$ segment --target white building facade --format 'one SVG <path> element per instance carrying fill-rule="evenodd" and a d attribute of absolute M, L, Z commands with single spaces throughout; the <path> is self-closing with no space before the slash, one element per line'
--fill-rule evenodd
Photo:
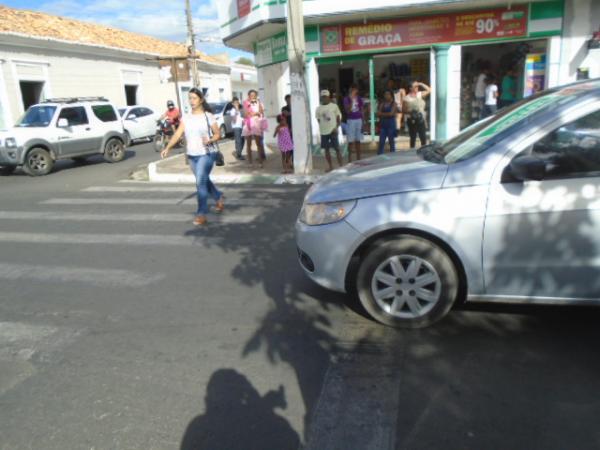
<path fill-rule="evenodd" d="M 588 77 L 600 77 L 600 50 L 589 48 L 593 33 L 600 30 L 600 0 L 503 1 L 488 0 L 348 0 L 341 2 L 318 0 L 305 0 L 303 4 L 305 27 L 307 84 L 312 113 L 318 105 L 318 91 L 324 87 L 342 97 L 351 84 L 358 84 L 362 94 L 373 106 L 391 79 L 396 86 L 406 87 L 411 80 L 423 81 L 432 87 L 433 93 L 428 104 L 429 131 L 432 138 L 448 139 L 474 120 L 473 81 L 482 67 L 487 66 L 500 78 L 509 68 L 517 72 L 519 98 L 535 91 Z M 255 0 L 237 0 L 218 3 L 222 37 L 227 46 L 255 52 L 261 96 L 269 116 L 274 117 L 283 105 L 283 97 L 290 91 L 286 32 L 287 4 L 285 0 L 270 2 Z M 371 136 L 376 134 L 376 122 L 372 107 L 369 120 Z"/>

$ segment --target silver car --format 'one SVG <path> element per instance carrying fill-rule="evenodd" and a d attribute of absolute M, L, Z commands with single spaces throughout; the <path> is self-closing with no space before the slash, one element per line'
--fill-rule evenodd
<path fill-rule="evenodd" d="M 296 226 L 299 260 L 306 273 L 320 285 L 333 290 L 357 294 L 366 311 L 375 319 L 387 325 L 402 327 L 423 327 L 441 319 L 456 302 L 469 301 L 535 303 L 588 304 L 600 303 L 600 78 L 542 92 L 501 111 L 496 115 L 472 126 L 446 142 L 431 144 L 417 151 L 385 155 L 354 163 L 331 173 L 309 189 Z"/>

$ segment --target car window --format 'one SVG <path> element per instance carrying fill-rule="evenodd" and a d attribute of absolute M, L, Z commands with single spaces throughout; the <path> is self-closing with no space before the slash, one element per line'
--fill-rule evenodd
<path fill-rule="evenodd" d="M 111 105 L 93 105 L 92 110 L 95 116 L 103 122 L 112 122 L 118 120 L 116 113 Z"/>
<path fill-rule="evenodd" d="M 138 108 L 139 112 L 139 113 L 138 117 L 143 117 L 148 116 L 152 114 L 152 112 L 150 109 L 146 108 Z"/>
<path fill-rule="evenodd" d="M 84 107 L 65 107 L 60 111 L 59 119 L 67 119 L 69 126 L 85 125 L 89 123 L 87 115 Z"/>
<path fill-rule="evenodd" d="M 137 117 L 141 117 L 141 108 L 132 108 L 129 112 L 127 116 L 127 118 L 131 118 L 131 116 L 135 115 L 137 119 Z"/>
<path fill-rule="evenodd" d="M 29 108 L 23 117 L 17 122 L 16 126 L 21 127 L 47 127 L 51 122 L 57 108 L 54 106 L 35 106 Z"/>
<path fill-rule="evenodd" d="M 543 159 L 546 163 L 546 172 L 545 179 L 556 179 L 580 177 L 600 176 L 600 109 L 572 122 L 562 126 L 548 134 L 519 155 L 530 155 Z"/>

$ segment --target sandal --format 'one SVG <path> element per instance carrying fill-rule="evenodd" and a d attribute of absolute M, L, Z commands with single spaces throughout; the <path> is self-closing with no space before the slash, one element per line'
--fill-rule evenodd
<path fill-rule="evenodd" d="M 196 226 L 201 226 L 206 224 L 207 222 L 207 220 L 205 216 L 196 216 L 193 221 L 193 224 Z"/>
<path fill-rule="evenodd" d="M 224 203 L 223 198 L 221 198 L 216 202 L 215 211 L 215 212 L 220 213 L 224 211 L 224 207 L 225 207 Z"/>

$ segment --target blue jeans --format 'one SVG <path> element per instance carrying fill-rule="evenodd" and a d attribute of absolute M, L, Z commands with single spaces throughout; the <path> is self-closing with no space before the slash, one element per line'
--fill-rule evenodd
<path fill-rule="evenodd" d="M 242 136 L 242 128 L 233 128 L 235 143 L 235 147 L 236 155 L 239 159 L 242 155 L 242 153 L 244 145 L 244 139 Z"/>
<path fill-rule="evenodd" d="M 209 175 L 214 165 L 216 153 L 210 153 L 206 155 L 196 156 L 188 156 L 190 167 L 196 178 L 197 196 L 198 206 L 197 215 L 204 215 L 208 214 L 208 196 L 210 195 L 217 201 L 222 197 L 222 193 L 217 189 L 210 179 Z"/>
<path fill-rule="evenodd" d="M 382 126 L 380 129 L 379 146 L 378 150 L 378 154 L 384 154 L 384 147 L 387 138 L 389 140 L 390 152 L 396 152 L 395 145 L 395 137 L 396 135 L 395 122 L 393 126 L 389 127 Z"/>

